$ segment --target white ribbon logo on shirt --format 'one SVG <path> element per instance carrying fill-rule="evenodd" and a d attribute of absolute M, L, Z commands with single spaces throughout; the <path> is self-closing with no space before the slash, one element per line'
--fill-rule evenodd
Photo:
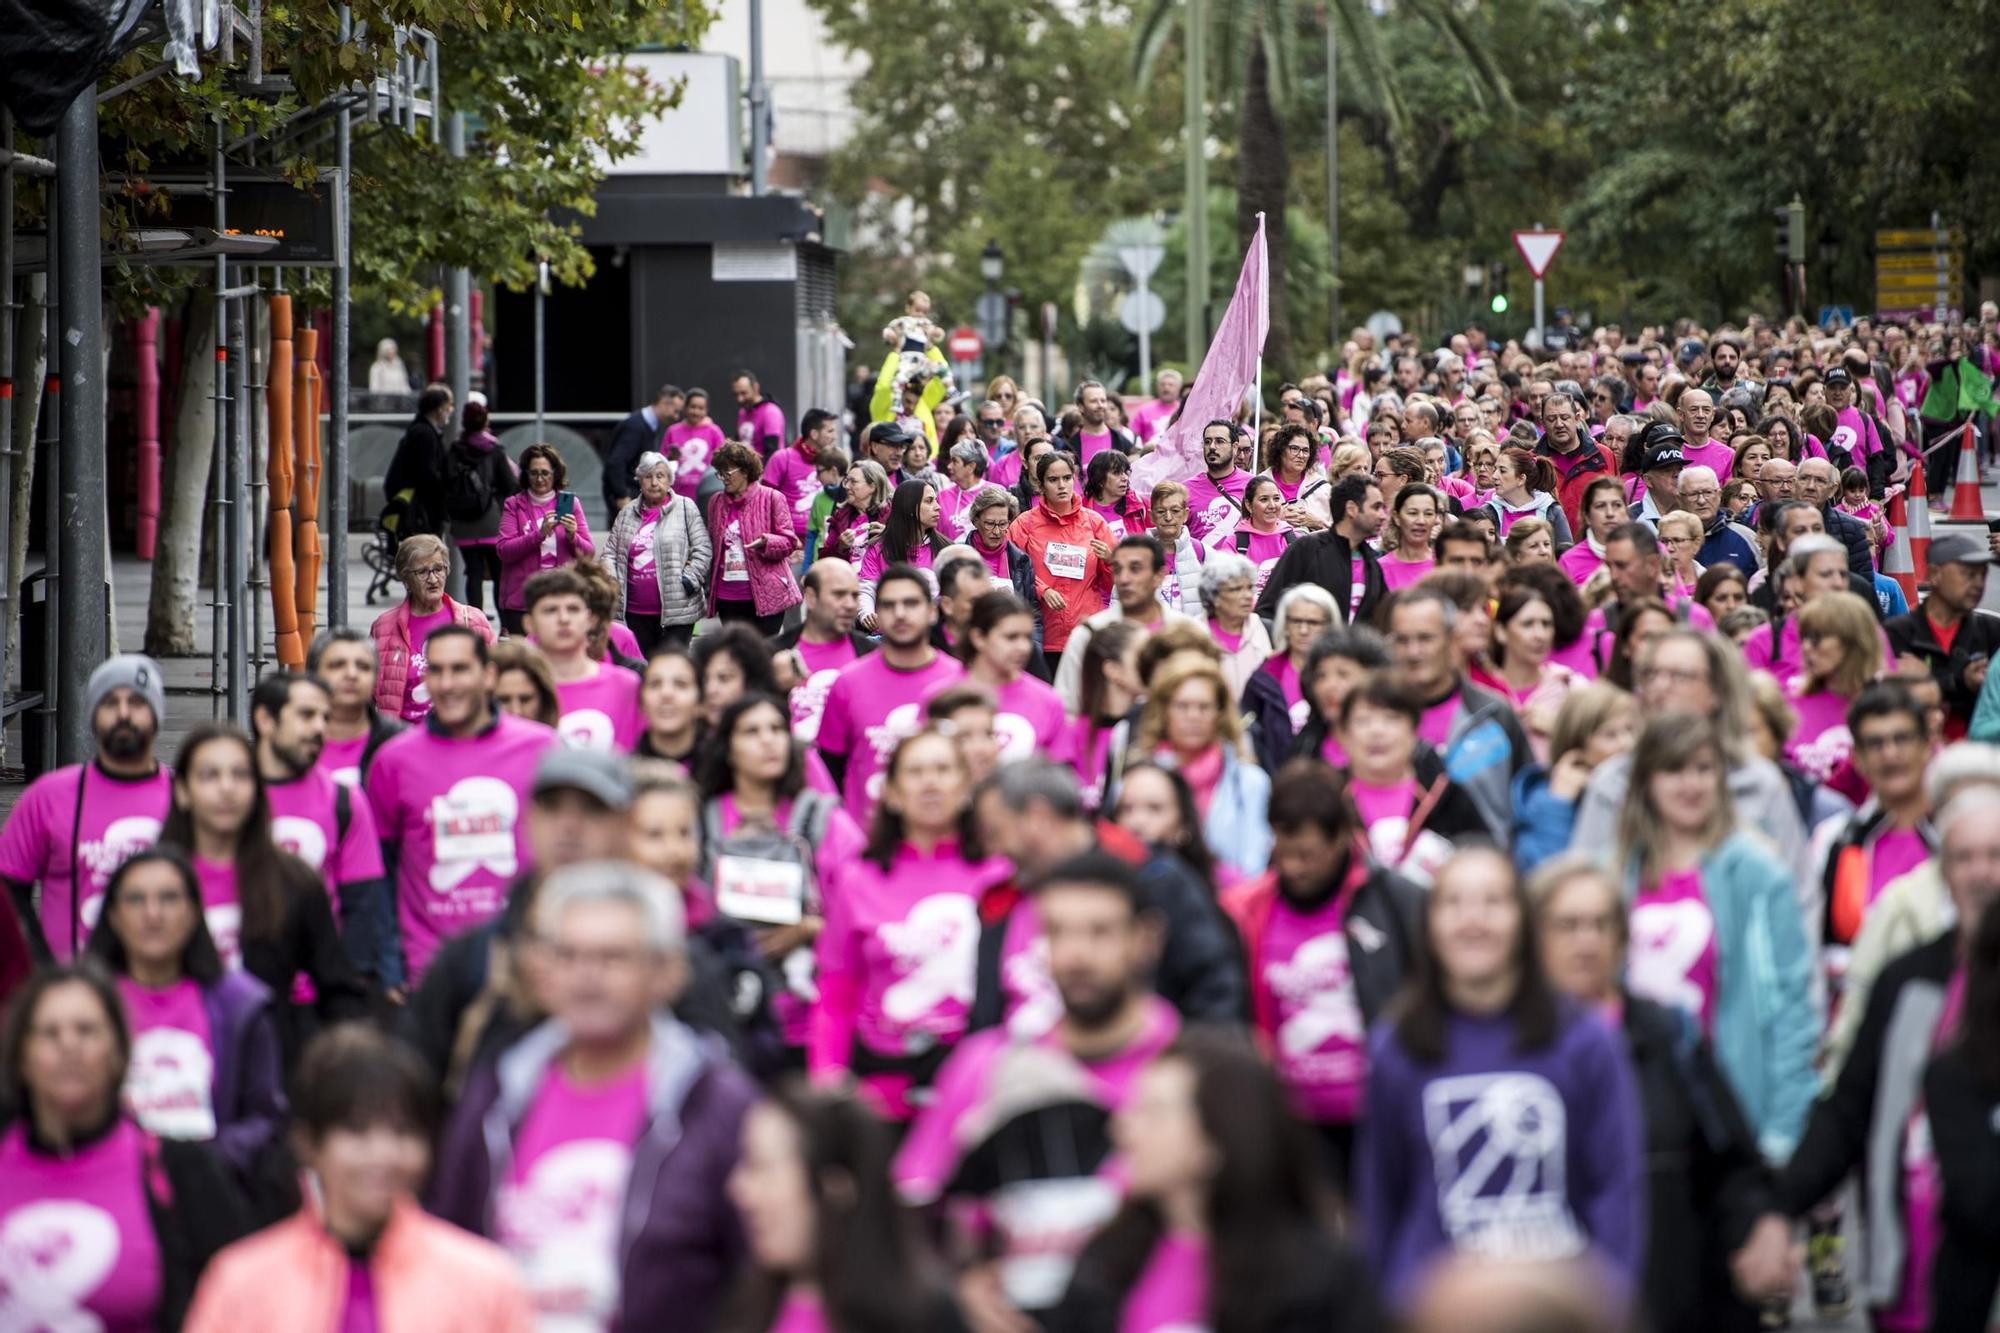
<path fill-rule="evenodd" d="M 296 816 L 287 815 L 274 818 L 272 825 L 272 837 L 280 847 L 298 857 L 316 871 L 323 868 L 328 850 L 324 828 L 316 821 Z"/>
<path fill-rule="evenodd" d="M 102 1333 L 103 1321 L 84 1306 L 112 1271 L 121 1251 L 119 1229 L 111 1214 L 93 1204 L 71 1200 L 48 1200 L 30 1204 L 11 1213 L 0 1227 L 0 1329 L 12 1333 Z"/>
<path fill-rule="evenodd" d="M 514 832 L 519 814 L 519 796 L 509 784 L 496 777 L 478 776 L 460 780 L 430 805 L 435 858 L 429 874 L 430 886 L 439 893 L 451 892 L 480 869 L 505 880 L 518 872 L 518 858 Z"/>

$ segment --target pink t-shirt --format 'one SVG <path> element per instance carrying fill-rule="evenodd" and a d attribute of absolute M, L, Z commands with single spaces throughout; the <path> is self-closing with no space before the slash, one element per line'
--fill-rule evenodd
<path fill-rule="evenodd" d="M 1179 407 L 1179 400 L 1150 399 L 1140 405 L 1132 415 L 1130 427 L 1137 439 L 1143 444 L 1153 442 Z"/>
<path fill-rule="evenodd" d="M 361 760 L 369 739 L 368 732 L 343 740 L 328 738 L 324 743 L 316 768 L 343 786 L 359 789 L 361 782 Z"/>
<path fill-rule="evenodd" d="M 1807 775 L 1819 782 L 1826 782 L 1849 758 L 1853 748 L 1853 736 L 1847 725 L 1846 714 L 1851 701 L 1830 691 L 1821 691 L 1793 698 L 1792 705 L 1799 722 L 1786 747 L 1786 756 Z"/>
<path fill-rule="evenodd" d="M 494 1238 L 514 1257 L 540 1317 L 566 1328 L 608 1329 L 614 1324 L 620 1289 L 620 1221 L 636 1143 L 646 1123 L 646 1064 L 642 1061 L 629 1072 L 589 1088 L 572 1082 L 558 1060 L 550 1065 L 515 1134 L 514 1154 L 494 1200 Z"/>
<path fill-rule="evenodd" d="M 1706 901 L 1699 870 L 1671 871 L 1636 896 L 1631 913 L 1627 971 L 1628 984 L 1634 993 L 1696 1016 L 1706 1032 L 1712 1026 L 1718 981 L 1718 954 L 1714 915 Z"/>
<path fill-rule="evenodd" d="M 1931 1327 L 1932 1268 L 1944 1235 L 1941 1214 L 1943 1190 L 1927 1108 L 1920 1100 L 1908 1118 L 1902 1138 L 1902 1201 L 1906 1250 L 1898 1299 L 1893 1306 L 1877 1312 L 1874 1326 L 1885 1333 L 1919 1333 Z M 1966 974 L 1961 966 L 1948 983 L 1944 1007 L 1932 1037 L 1933 1052 L 1947 1045 L 1956 1031 L 1963 1008 Z"/>
<path fill-rule="evenodd" d="M 952 1044 L 964 1033 L 975 991 L 980 924 L 977 905 L 985 888 L 1006 876 L 1005 862 L 968 863 L 955 844 L 945 843 L 928 855 L 907 844 L 898 849 L 887 873 L 873 861 L 854 856 L 843 866 L 835 887 L 827 892 L 825 924 L 817 942 L 817 964 L 824 986 L 834 977 L 851 986 L 855 995 L 854 1034 L 858 1044 L 881 1056 L 898 1057 Z M 907 1078 L 872 1076 L 864 1079 L 890 1116 L 907 1116 Z"/>
<path fill-rule="evenodd" d="M 897 743 L 922 728 L 923 701 L 938 689 L 964 675 L 961 663 L 936 651 L 926 666 L 905 672 L 890 665 L 881 651 L 862 657 L 840 671 L 828 690 L 817 737 L 818 748 L 828 754 L 847 757 L 843 795 L 850 813 L 864 823 L 880 796 L 884 768 Z"/>
<path fill-rule="evenodd" d="M 1189 1333 L 1209 1327 L 1207 1249 L 1202 1237 L 1170 1230 L 1159 1237 L 1146 1264 L 1127 1296 L 1120 1316 L 1119 1333 Z"/>
<path fill-rule="evenodd" d="M 430 633 L 451 623 L 452 615 L 449 607 L 441 607 L 438 611 L 425 615 L 411 615 L 408 625 L 410 652 L 401 717 L 405 722 L 420 720 L 430 711 L 430 697 L 424 678 L 426 667 L 425 647 Z"/>
<path fill-rule="evenodd" d="M 1349 787 L 1364 826 L 1368 831 L 1370 848 L 1376 860 L 1425 885 L 1456 850 L 1443 836 L 1426 827 L 1411 835 L 1410 827 L 1421 793 L 1414 777 L 1383 787 L 1353 779 Z"/>
<path fill-rule="evenodd" d="M 1100 726 L 1094 718 L 1076 717 L 1069 721 L 1069 734 L 1064 746 L 1068 761 L 1077 774 L 1085 806 L 1094 810 L 1102 804 L 1105 781 L 1108 773 L 1110 748 L 1115 731 L 1114 726 Z"/>
<path fill-rule="evenodd" d="M 707 419 L 699 426 L 690 426 L 684 422 L 676 422 L 668 427 L 665 438 L 670 457 L 678 450 L 674 488 L 680 494 L 693 498 L 715 452 L 728 441 L 713 419 Z"/>
<path fill-rule="evenodd" d="M 1003 1018 L 1007 1031 L 1019 1039 L 1039 1038 L 1053 1029 L 1063 1016 L 1062 997 L 1049 971 L 1048 946 L 1033 902 L 1024 899 L 1009 913 L 1002 937 L 999 972 Z"/>
<path fill-rule="evenodd" d="M 318 766 L 290 782 L 267 782 L 265 788 L 271 809 L 273 841 L 320 873 L 337 912 L 339 887 L 381 878 L 384 871 L 373 813 L 363 793 L 351 793 L 345 836 L 341 834 L 336 806 L 338 783 Z"/>
<path fill-rule="evenodd" d="M 1913 829 L 1892 829 L 1881 834 L 1874 843 L 1870 858 L 1869 901 L 1871 905 L 1887 885 L 1930 859 L 1932 853 L 1921 836 Z"/>
<path fill-rule="evenodd" d="M 834 680 L 840 671 L 854 661 L 858 655 L 850 639 L 843 637 L 829 643 L 817 644 L 801 638 L 795 646 L 805 668 L 806 678 L 792 689 L 789 702 L 793 734 L 803 743 L 812 744 L 817 740 L 823 711 Z"/>
<path fill-rule="evenodd" d="M 748 562 L 748 549 L 742 529 L 742 516 L 747 506 L 742 499 L 724 495 L 720 509 L 723 528 L 715 544 L 718 548 L 714 595 L 718 600 L 739 601 L 753 601 Z"/>
<path fill-rule="evenodd" d="M 1579 589 L 1603 566 L 1603 558 L 1591 549 L 1586 538 L 1579 537 L 1575 544 L 1558 556 L 1557 563 Z"/>
<path fill-rule="evenodd" d="M 638 527 L 628 549 L 628 579 L 625 591 L 625 615 L 637 619 L 657 619 L 662 609 L 655 558 L 656 528 L 664 508 L 656 506 L 641 512 Z"/>
<path fill-rule="evenodd" d="M 564 531 L 559 525 L 550 529 L 541 541 L 537 555 L 537 568 L 542 569 L 554 568 L 560 563 L 559 546 Z M 545 501 L 536 501 L 531 494 L 526 497 L 529 510 L 524 531 L 531 527 L 534 531 L 540 531 L 543 520 L 554 512 L 557 502 L 557 493 L 552 492 Z"/>
<path fill-rule="evenodd" d="M 1337 893 L 1311 912 L 1300 912 L 1279 892 L 1271 911 L 1263 940 L 1259 973 L 1252 981 L 1263 994 L 1258 1011 L 1273 1016 L 1272 1055 L 1276 1071 L 1287 1088 L 1297 1114 L 1316 1123 L 1353 1123 L 1358 1113 L 1366 1072 L 1366 1027 L 1354 987 L 1343 926 L 1346 899 Z M 1392 809 L 1394 794 L 1371 788 L 1363 809 L 1383 808 L 1385 794 Z M 1395 819 L 1407 818 L 1408 805 L 1395 810 Z M 1363 806 L 1364 796 L 1357 786 L 1356 803 Z"/>
<path fill-rule="evenodd" d="M 1261 596 L 1271 572 L 1294 538 L 1294 531 L 1288 526 L 1281 526 L 1275 533 L 1258 532 L 1245 523 L 1232 530 L 1224 529 L 1226 535 L 1218 536 L 1210 548 L 1243 554 L 1255 567 L 1254 591 Z M 1240 534 L 1247 534 L 1247 544 L 1240 541 Z"/>
<path fill-rule="evenodd" d="M 445 937 L 484 923 L 499 913 L 513 880 L 532 864 L 523 818 L 540 755 L 558 739 L 551 727 L 501 713 L 490 728 L 470 738 L 451 738 L 421 727 L 404 732 L 381 746 L 371 767 L 366 788 L 381 839 L 398 845 L 397 884 L 398 916 L 411 985 L 415 985 Z"/>
<path fill-rule="evenodd" d="M 1311 718 L 1311 703 L 1304 696 L 1299 676 L 1288 655 L 1280 654 L 1269 661 L 1265 669 L 1277 680 L 1287 705 L 1289 722 L 1295 735 L 1307 725 Z"/>
<path fill-rule="evenodd" d="M 1043 1048 L 1068 1056 L 1053 1025 L 1037 1036 L 1022 1038 L 1001 1028 L 986 1029 L 967 1039 L 941 1069 L 930 1102 L 916 1117 L 895 1158 L 891 1175 L 907 1201 L 924 1204 L 936 1198 L 949 1182 L 959 1156 L 958 1132 L 967 1118 L 992 1096 L 991 1082 L 998 1059 L 1014 1041 L 1026 1039 Z M 1123 1049 L 1098 1062 L 1074 1062 L 1100 1104 L 1114 1113 L 1125 1104 L 1138 1073 L 1179 1036 L 1180 1017 L 1171 1004 L 1153 995 L 1147 999 L 1146 1020 L 1137 1037 Z M 1014 914 L 1034 918 L 1032 904 L 1023 904 Z M 1086 1221 L 1077 1248 L 1095 1226 Z"/>
<path fill-rule="evenodd" d="M 1186 482 L 1190 515 L 1188 530 L 1197 543 L 1202 543 L 1217 530 L 1226 530 L 1234 525 L 1241 513 L 1238 503 L 1253 475 L 1239 469 L 1218 481 L 1202 472 Z"/>
<path fill-rule="evenodd" d="M 120 975 L 116 985 L 123 1000 L 132 1037 L 131 1057 L 123 1090 L 127 1108 L 145 1130 L 164 1138 L 207 1141 L 216 1135 L 216 1118 L 212 1101 L 215 1062 L 210 1021 L 201 985 L 189 977 L 157 990 Z"/>
<path fill-rule="evenodd" d="M 1727 443 L 1711 440 L 1700 445 L 1683 445 L 1683 455 L 1687 466 L 1707 466 L 1715 472 L 1719 483 L 1725 486 L 1731 478 L 1735 459 L 1734 450 Z"/>
<path fill-rule="evenodd" d="M 1344 773 L 1348 769 L 1349 758 L 1336 734 L 1330 731 L 1321 746 L 1321 756 L 1326 762 Z"/>
<path fill-rule="evenodd" d="M 1386 588 L 1390 591 L 1396 591 L 1413 585 L 1432 572 L 1436 566 L 1435 557 L 1413 562 L 1404 561 L 1392 553 L 1383 555 L 1380 562 Z"/>
<path fill-rule="evenodd" d="M 191 858 L 201 890 L 204 918 L 221 960 L 226 968 L 237 969 L 242 966 L 241 939 L 241 910 L 237 887 L 237 874 L 234 862 L 217 862 L 196 856 Z"/>
<path fill-rule="evenodd" d="M 1162 603 L 1172 609 L 1179 611 L 1182 607 L 1182 572 L 1176 569 L 1177 542 L 1162 541 L 1165 557 L 1165 576 L 1158 596 Z M 1198 581 L 1200 567 L 1205 558 L 1206 549 L 1197 542 L 1191 542 L 1190 547 L 1193 557 L 1194 568 L 1184 572 L 1189 579 Z"/>
<path fill-rule="evenodd" d="M 645 727 L 640 701 L 641 683 L 637 674 L 621 666 L 594 664 L 593 674 L 583 679 L 556 683 L 561 714 L 555 731 L 570 748 L 615 753 L 628 753 Z"/>
<path fill-rule="evenodd" d="M 1059 762 L 1065 759 L 1067 713 L 1061 698 L 1049 685 L 1024 673 L 994 691 L 996 702 L 994 729 L 1000 747 L 999 762 L 1004 763 L 1031 757 L 1039 753 Z"/>
<path fill-rule="evenodd" d="M 1425 708 L 1418 727 L 1419 738 L 1428 742 L 1442 753 L 1449 739 L 1451 724 L 1461 702 L 1460 693 L 1456 689 L 1443 700 Z"/>
<path fill-rule="evenodd" d="M 1087 500 L 1084 506 L 1104 519 L 1114 544 L 1135 532 L 1144 530 L 1144 524 L 1138 521 L 1142 513 L 1136 504 L 1132 505 L 1130 516 L 1120 514 L 1114 505 Z"/>
<path fill-rule="evenodd" d="M 1098 433 L 1080 432 L 1079 437 L 1081 451 L 1080 466 L 1087 468 L 1092 459 L 1112 446 L 1112 434 L 1107 430 Z"/>
<path fill-rule="evenodd" d="M 162 1262 L 144 1184 L 147 1168 L 144 1132 L 129 1119 L 123 1119 L 105 1136 L 67 1157 L 47 1157 L 28 1148 L 25 1126 L 18 1120 L 0 1140 L 0 1256 L 4 1256 L 5 1276 L 0 1282 L 0 1308 L 8 1326 L 35 1333 L 75 1330 L 96 1333 L 148 1333 L 155 1328 L 162 1290 Z"/>
<path fill-rule="evenodd" d="M 147 777 L 131 780 L 110 776 L 95 764 L 62 766 L 37 778 L 25 789 L 0 831 L 0 875 L 18 882 L 41 884 L 39 913 L 42 930 L 56 959 L 65 961 L 80 952 L 96 922 L 108 879 L 130 854 L 155 844 L 171 802 L 171 771 L 163 764 Z M 76 901 L 76 883 L 82 883 L 81 902 Z"/>
<path fill-rule="evenodd" d="M 972 491 L 964 491 L 954 485 L 946 484 L 938 490 L 939 513 L 939 530 L 945 533 L 955 541 L 964 541 L 968 538 L 971 528 L 970 502 L 983 485 L 976 485 Z"/>
<path fill-rule="evenodd" d="M 794 1290 L 787 1294 L 768 1333 L 831 1333 L 818 1300 L 808 1293 Z"/>
<path fill-rule="evenodd" d="M 1347 611 L 1349 623 L 1353 622 L 1358 615 L 1360 606 L 1366 594 L 1366 559 L 1357 552 L 1351 557 L 1349 603 Z"/>
<path fill-rule="evenodd" d="M 615 619 L 608 625 L 607 640 L 607 656 L 601 660 L 609 662 L 611 653 L 615 652 L 629 658 L 643 659 L 645 655 L 632 631 L 620 621 Z"/>

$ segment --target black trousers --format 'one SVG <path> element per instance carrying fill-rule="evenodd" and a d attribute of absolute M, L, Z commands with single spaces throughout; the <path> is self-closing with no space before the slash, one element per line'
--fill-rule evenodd
<path fill-rule="evenodd" d="M 686 648 L 692 640 L 693 624 L 662 625 L 655 616 L 644 616 L 634 619 L 628 616 L 625 621 L 640 646 L 642 656 L 649 659 L 663 646 Z"/>
<path fill-rule="evenodd" d="M 774 638 L 781 630 L 784 618 L 782 611 L 766 616 L 760 616 L 755 613 L 754 602 L 750 600 L 720 600 L 716 602 L 717 618 L 726 623 L 750 623 L 766 638 Z"/>
<path fill-rule="evenodd" d="M 467 605 L 484 611 L 484 594 L 486 582 L 493 584 L 495 605 L 497 611 L 501 570 L 497 547 L 492 545 L 465 545 L 460 548 L 465 574 L 465 600 Z"/>

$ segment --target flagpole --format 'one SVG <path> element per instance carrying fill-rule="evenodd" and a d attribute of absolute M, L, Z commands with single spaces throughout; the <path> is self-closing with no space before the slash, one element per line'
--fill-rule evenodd
<path fill-rule="evenodd" d="M 1261 390 L 1262 358 L 1261 351 L 1257 361 L 1256 380 L 1253 393 L 1253 459 L 1260 448 L 1261 426 Z"/>

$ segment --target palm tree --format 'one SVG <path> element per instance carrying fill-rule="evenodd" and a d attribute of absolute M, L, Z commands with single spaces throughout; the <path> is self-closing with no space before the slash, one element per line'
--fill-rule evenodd
<path fill-rule="evenodd" d="M 1206 0 L 1214 30 L 1215 72 L 1222 93 L 1237 89 L 1237 221 L 1240 245 L 1248 248 L 1260 212 L 1266 215 L 1270 270 L 1283 284 L 1289 249 L 1285 222 L 1289 161 L 1282 116 L 1296 105 L 1299 92 L 1296 50 L 1301 32 L 1297 0 Z M 1325 0 L 1321 23 L 1337 23 L 1351 82 L 1378 110 L 1390 129 L 1392 144 L 1406 141 L 1410 126 L 1400 85 L 1375 20 L 1387 12 L 1390 0 Z M 1403 10 L 1431 27 L 1471 70 L 1474 97 L 1506 102 L 1510 95 L 1503 75 L 1453 0 L 1397 0 Z M 1134 76 L 1144 88 L 1164 47 L 1185 16 L 1185 0 L 1151 0 L 1138 29 Z M 1273 300 L 1265 358 L 1276 366 L 1289 367 L 1291 350 L 1287 301 Z"/>

